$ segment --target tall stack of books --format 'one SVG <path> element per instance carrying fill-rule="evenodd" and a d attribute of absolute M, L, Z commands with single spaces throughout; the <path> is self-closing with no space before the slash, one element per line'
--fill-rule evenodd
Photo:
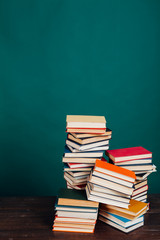
<path fill-rule="evenodd" d="M 59 197 L 57 202 L 55 206 L 56 214 L 55 212 L 55 217 L 53 225 L 53 231 L 77 232 L 89 233 L 93 233 L 94 231 L 97 218 L 98 212 L 99 203 L 90 201 L 87 200 L 86 196 L 85 191 L 79 191 L 72 189 L 61 189 L 58 195 Z"/>
<path fill-rule="evenodd" d="M 67 125 L 66 126 L 66 130 L 68 133 L 63 159 L 62 160 L 64 164 L 64 177 L 67 184 L 67 188 L 80 190 L 85 189 L 86 184 L 92 169 L 95 163 L 96 159 L 102 160 L 101 159 L 105 150 L 109 149 L 109 141 L 112 135 L 112 131 L 106 127 L 106 121 L 104 116 L 86 116 L 72 115 L 68 115 L 66 121 Z"/>
<path fill-rule="evenodd" d="M 135 181 L 136 178 L 135 173 L 127 169 L 122 168 L 109 163 L 107 163 L 105 159 L 100 160 L 96 160 L 96 162 L 92 173 L 87 184 L 86 189 L 87 196 L 88 200 L 96 201 L 98 202 L 116 206 L 118 207 L 127 208 L 129 205 L 130 200 L 134 189 L 133 190 L 133 185 Z"/>
<path fill-rule="evenodd" d="M 147 178 L 151 173 L 156 171 L 156 166 L 152 164 L 152 152 L 149 151 L 142 147 L 130 147 L 132 148 L 127 148 L 111 150 L 106 150 L 106 154 L 109 158 L 110 163 L 112 163 L 117 166 L 119 166 L 125 169 L 131 170 L 131 171 L 135 172 L 136 176 L 136 180 L 134 186 L 134 190 L 132 196 L 133 199 L 145 202 L 147 202 L 147 191 L 148 189 Z"/>
<path fill-rule="evenodd" d="M 144 225 L 144 215 L 147 211 L 148 208 L 147 203 L 145 203 L 131 199 L 128 209 L 126 208 L 122 208 L 104 204 L 100 204 L 99 219 L 100 220 L 115 228 L 116 228 L 126 233 L 128 233 Z"/>

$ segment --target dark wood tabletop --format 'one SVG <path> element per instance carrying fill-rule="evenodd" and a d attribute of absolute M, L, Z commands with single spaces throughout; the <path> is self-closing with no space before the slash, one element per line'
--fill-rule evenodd
<path fill-rule="evenodd" d="M 123 240 L 127 239 L 132 240 L 144 240 L 148 239 L 153 240 L 160 239 L 160 194 L 152 194 L 154 195 L 149 195 L 150 207 L 151 208 L 145 216 L 145 225 L 142 227 L 130 233 L 126 234 L 103 223 L 99 221 L 97 222 L 95 232 L 94 234 L 78 233 L 52 232 L 52 227 L 54 215 L 54 207 L 55 197 L 0 197 L 0 240 L 20 240 L 25 239 L 36 240 L 67 239 L 76 240 L 80 239 L 87 240 L 100 240 L 105 239 L 110 240 L 114 239 L 119 240 Z"/>

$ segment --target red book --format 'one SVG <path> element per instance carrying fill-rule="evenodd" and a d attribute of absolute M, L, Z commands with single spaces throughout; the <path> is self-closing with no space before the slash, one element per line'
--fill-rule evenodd
<path fill-rule="evenodd" d="M 125 148 L 121 149 L 109 150 L 106 151 L 106 155 L 114 162 L 119 162 L 133 160 L 147 158 L 152 158 L 152 152 L 151 152 L 144 148 L 140 146 L 138 147 Z"/>

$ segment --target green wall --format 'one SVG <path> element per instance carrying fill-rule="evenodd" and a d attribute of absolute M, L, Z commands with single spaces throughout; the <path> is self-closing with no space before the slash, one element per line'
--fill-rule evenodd
<path fill-rule="evenodd" d="M 159 145 L 160 129 L 159 125 L 160 119 L 160 6 L 159 0 L 136 0 L 132 1 L 124 0 L 102 1 L 90 0 L 84 1 L 44 0 L 18 0 L 12 1 L 0 0 L 0 7 L 0 135 L 0 195 L 53 195 L 57 193 L 58 188 L 65 185 L 63 178 L 63 166 L 61 162 L 66 135 L 65 130 L 66 114 L 91 115 L 105 115 L 108 127 L 113 130 L 113 138 L 110 145 L 110 149 L 136 146 L 140 145 L 153 152 L 153 163 L 160 169 Z M 149 178 L 149 193 L 155 193 L 160 192 L 159 177 L 159 173 L 154 173 Z"/>

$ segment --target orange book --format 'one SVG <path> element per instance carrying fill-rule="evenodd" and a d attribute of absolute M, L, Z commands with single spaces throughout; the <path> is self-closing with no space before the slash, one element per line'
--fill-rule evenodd
<path fill-rule="evenodd" d="M 136 178 L 136 177 L 135 173 L 127 169 L 111 164 L 105 161 L 97 160 L 96 161 L 94 168 L 96 170 L 100 172 L 101 172 L 111 175 L 115 177 L 124 179 L 128 181 L 134 182 Z M 101 160 L 105 160 L 104 158 Z"/>

